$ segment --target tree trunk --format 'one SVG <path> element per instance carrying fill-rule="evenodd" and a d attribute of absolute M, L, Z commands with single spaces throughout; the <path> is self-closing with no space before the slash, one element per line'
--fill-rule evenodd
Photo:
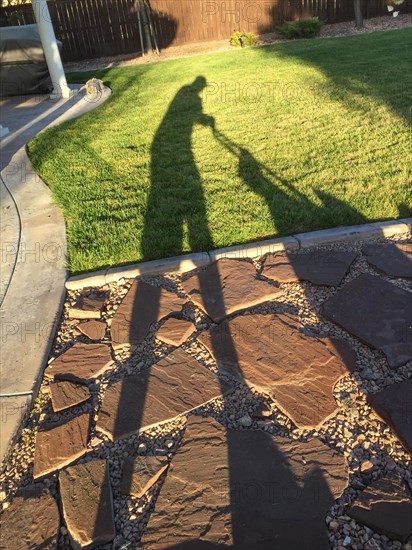
<path fill-rule="evenodd" d="M 361 0 L 354 0 L 355 21 L 355 23 L 357 28 L 362 28 L 363 26 L 363 19 L 361 5 Z"/>

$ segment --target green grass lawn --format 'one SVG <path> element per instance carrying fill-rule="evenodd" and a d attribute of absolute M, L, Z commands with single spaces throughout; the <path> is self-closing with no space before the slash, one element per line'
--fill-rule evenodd
<path fill-rule="evenodd" d="M 411 209 L 410 165 L 411 63 L 412 29 L 335 39 L 299 41 L 164 62 L 68 75 L 71 82 L 83 82 L 96 75 L 112 88 L 112 97 L 98 110 L 39 135 L 29 146 L 33 166 L 52 190 L 56 202 L 62 207 L 67 223 L 70 270 L 74 273 L 108 266 L 204 250 L 303 231 L 408 216 Z"/>

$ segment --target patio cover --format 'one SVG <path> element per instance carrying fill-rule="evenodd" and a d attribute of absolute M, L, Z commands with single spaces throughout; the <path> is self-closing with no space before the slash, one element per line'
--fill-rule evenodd
<path fill-rule="evenodd" d="M 53 88 L 45 58 L 37 26 L 36 24 L 30 25 L 7 27 L 2 27 L 0 35 L 0 95 L 2 96 L 49 93 Z M 59 49 L 61 50 L 62 43 L 58 42 Z"/>

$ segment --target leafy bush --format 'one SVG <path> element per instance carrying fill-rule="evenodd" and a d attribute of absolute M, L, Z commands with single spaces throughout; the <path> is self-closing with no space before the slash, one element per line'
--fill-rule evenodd
<path fill-rule="evenodd" d="M 251 46 L 257 43 L 257 39 L 253 33 L 236 31 L 238 32 L 233 33 L 230 40 L 230 44 L 233 46 L 238 46 L 242 47 Z"/>
<path fill-rule="evenodd" d="M 313 38 L 318 36 L 325 23 L 317 17 L 311 17 L 307 19 L 303 19 L 292 21 L 286 21 L 284 26 L 277 29 L 277 32 L 289 39 L 302 38 Z"/>

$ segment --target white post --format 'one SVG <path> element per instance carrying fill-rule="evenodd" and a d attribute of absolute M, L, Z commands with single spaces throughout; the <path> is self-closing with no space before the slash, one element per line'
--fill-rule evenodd
<path fill-rule="evenodd" d="M 49 71 L 53 86 L 53 90 L 52 97 L 69 98 L 71 94 L 66 79 L 56 39 L 47 4 L 47 0 L 32 0 L 32 5 L 39 32 L 46 61 Z"/>

